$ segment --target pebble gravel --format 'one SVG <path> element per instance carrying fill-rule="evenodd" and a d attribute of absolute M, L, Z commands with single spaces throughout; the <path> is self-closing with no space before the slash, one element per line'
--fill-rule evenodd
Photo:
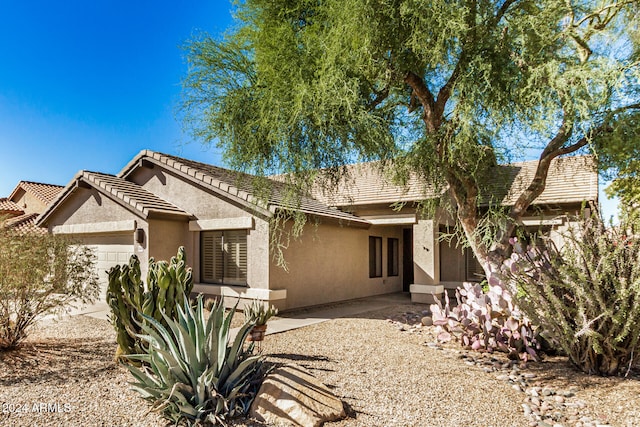
<path fill-rule="evenodd" d="M 276 364 L 298 364 L 308 369 L 325 384 L 344 402 L 349 417 L 341 421 L 324 424 L 329 427 L 446 426 L 524 426 L 557 427 L 640 426 L 640 378 L 634 373 L 627 379 L 590 377 L 575 371 L 562 357 L 524 365 L 510 361 L 501 354 L 484 354 L 467 351 L 452 344 L 444 346 L 435 342 L 432 327 L 423 325 L 427 306 L 400 305 L 346 319 L 337 319 L 295 330 L 268 336 L 261 347 L 269 362 Z M 166 424 L 156 413 L 148 413 L 148 404 L 129 388 L 130 373 L 113 362 L 115 335 L 109 322 L 85 316 L 76 316 L 65 320 L 47 322 L 34 331 L 21 349 L 0 355 L 0 426 L 161 426 Z M 237 420 L 234 426 L 261 426 L 252 420 Z"/>

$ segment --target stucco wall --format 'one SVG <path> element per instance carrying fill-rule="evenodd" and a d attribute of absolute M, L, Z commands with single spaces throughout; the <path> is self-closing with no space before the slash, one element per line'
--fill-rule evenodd
<path fill-rule="evenodd" d="M 13 197 L 12 201 L 22 208 L 25 214 L 35 213 L 39 213 L 43 212 L 46 206 L 42 201 L 31 194 L 21 189 Z"/>
<path fill-rule="evenodd" d="M 177 206 L 200 219 L 229 218 L 247 216 L 246 210 L 227 201 L 221 199 L 185 180 L 157 166 L 153 168 L 140 167 L 126 179 L 134 182 L 163 199 Z"/>
<path fill-rule="evenodd" d="M 97 190 L 93 189 L 77 188 L 51 215 L 48 220 L 47 224 L 50 230 L 55 226 L 65 224 L 67 225 L 127 220 L 136 218 L 136 216 L 119 204 L 100 194 Z"/>
<path fill-rule="evenodd" d="M 300 241 L 292 241 L 284 253 L 288 268 L 288 272 L 279 267 L 271 260 L 270 278 L 272 289 L 287 289 L 286 309 L 289 309 L 400 291 L 402 290 L 402 250 L 399 255 L 400 275 L 389 278 L 387 271 L 387 238 L 391 237 L 399 239 L 399 248 L 402 249 L 402 227 L 372 227 L 368 229 L 341 227 L 337 225 L 322 224 L 317 227 L 311 225 L 307 225 Z M 378 236 L 383 238 L 383 278 L 369 278 L 369 236 Z"/>
<path fill-rule="evenodd" d="M 109 231 L 109 223 L 116 224 L 121 221 L 135 220 L 136 227 L 144 230 L 145 236 L 149 235 L 149 228 L 147 222 L 119 204 L 104 196 L 94 189 L 76 188 L 70 196 L 52 212 L 47 222 L 49 231 L 53 231 L 56 226 L 70 226 L 84 224 L 100 224 L 98 230 L 105 229 L 101 232 L 70 234 L 73 238 L 84 244 L 95 245 L 99 244 L 107 245 L 115 241 L 121 242 L 124 235 L 133 246 L 135 254 L 140 258 L 142 277 L 145 278 L 148 267 L 148 241 L 146 240 L 141 244 L 135 243 L 134 239 L 135 235 L 134 230 L 122 231 Z"/>
<path fill-rule="evenodd" d="M 145 241 L 148 240 L 149 256 L 153 257 L 157 260 L 170 260 L 171 257 L 175 256 L 179 247 L 184 245 L 188 265 L 192 265 L 194 258 L 194 254 L 190 249 L 192 246 L 190 241 L 191 237 L 188 231 L 188 221 L 182 220 L 150 219 L 148 230 L 145 234 Z"/>

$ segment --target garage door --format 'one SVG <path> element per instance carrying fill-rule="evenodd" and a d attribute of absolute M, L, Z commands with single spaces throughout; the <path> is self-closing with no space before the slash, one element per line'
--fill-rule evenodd
<path fill-rule="evenodd" d="M 93 249 L 97 259 L 96 267 L 102 291 L 101 298 L 106 297 L 106 290 L 108 283 L 108 276 L 107 272 L 114 266 L 120 264 L 127 264 L 131 255 L 134 254 L 133 235 L 129 233 L 117 235 L 105 235 L 86 237 L 82 238 L 83 243 Z"/>

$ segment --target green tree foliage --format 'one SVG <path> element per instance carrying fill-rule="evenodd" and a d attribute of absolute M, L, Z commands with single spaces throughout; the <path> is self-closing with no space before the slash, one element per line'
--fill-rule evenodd
<path fill-rule="evenodd" d="M 601 167 L 605 170 L 608 177 L 612 178 L 612 182 L 605 190 L 609 196 L 617 196 L 620 201 L 620 214 L 629 225 L 636 224 L 640 218 L 640 115 L 627 115 L 623 121 L 619 121 L 613 132 L 622 135 L 618 138 L 613 138 L 605 144 L 601 143 L 600 152 Z"/>
<path fill-rule="evenodd" d="M 345 172 L 339 166 L 358 160 L 383 160 L 382 164 L 393 164 L 394 177 L 402 181 L 408 171 L 419 174 L 425 184 L 449 187 L 458 220 L 474 253 L 486 266 L 497 268 L 510 250 L 508 240 L 518 220 L 544 188 L 551 159 L 581 150 L 612 145 L 627 146 L 631 133 L 614 132 L 619 122 L 630 123 L 640 107 L 638 53 L 638 0 L 603 1 L 575 0 L 426 1 L 416 0 L 248 0 L 236 3 L 236 26 L 221 39 L 204 35 L 186 46 L 190 70 L 183 83 L 185 124 L 200 140 L 222 147 L 229 165 L 254 174 L 286 173 L 302 192 L 322 178 L 330 185 Z M 488 191 L 484 184 L 495 175 L 495 165 L 531 149 L 536 149 L 541 156 L 534 178 L 493 228 L 496 233 L 493 246 L 485 242 L 478 230 L 483 227 L 477 199 Z"/>
<path fill-rule="evenodd" d="M 75 302 L 85 303 L 94 301 L 100 291 L 94 267 L 95 257 L 92 251 L 87 247 L 74 244 L 64 237 L 37 233 L 19 233 L 12 229 L 0 227 L 0 351 L 16 347 L 27 337 L 30 327 L 43 315 L 58 312 Z"/>

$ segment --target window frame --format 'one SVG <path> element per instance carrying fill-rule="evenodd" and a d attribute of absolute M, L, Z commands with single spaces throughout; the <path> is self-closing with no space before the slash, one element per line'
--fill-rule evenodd
<path fill-rule="evenodd" d="M 232 229 L 230 230 L 209 230 L 200 232 L 200 282 L 210 284 L 240 286 L 248 286 L 248 232 L 244 229 Z M 214 239 L 210 247 L 206 247 L 205 239 L 212 237 Z M 207 268 L 211 268 L 211 273 L 206 273 Z M 229 275 L 232 271 L 235 277 Z M 211 260 L 206 258 L 211 257 Z"/>

